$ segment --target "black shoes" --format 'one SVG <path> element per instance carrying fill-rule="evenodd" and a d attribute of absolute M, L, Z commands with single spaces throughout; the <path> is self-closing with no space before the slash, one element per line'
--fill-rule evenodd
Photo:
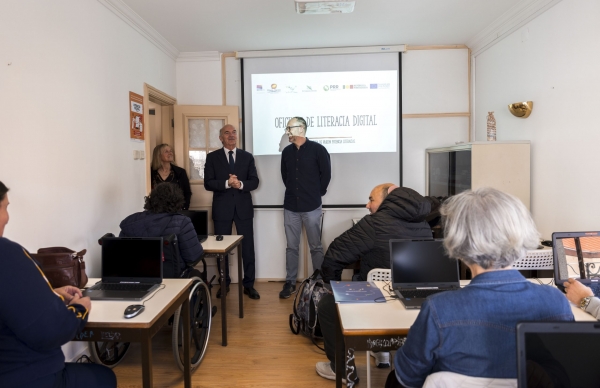
<path fill-rule="evenodd" d="M 260 299 L 260 296 L 258 292 L 252 287 L 244 287 L 244 294 L 248 295 L 250 299 Z"/>
<path fill-rule="evenodd" d="M 294 283 L 287 281 L 284 285 L 283 290 L 279 293 L 279 297 L 282 299 L 286 299 L 290 297 L 293 292 L 295 291 L 296 287 Z"/>
<path fill-rule="evenodd" d="M 221 287 L 217 292 L 216 296 L 217 298 L 221 298 Z M 226 296 L 230 290 L 230 287 L 228 286 L 226 286 Z"/>

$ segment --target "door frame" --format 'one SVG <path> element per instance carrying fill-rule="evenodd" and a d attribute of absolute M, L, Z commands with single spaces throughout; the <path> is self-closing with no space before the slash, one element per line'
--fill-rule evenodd
<path fill-rule="evenodd" d="M 170 115 L 162 115 L 162 120 L 163 134 L 164 132 L 164 125 L 166 122 L 168 128 L 172 128 L 171 124 L 173 116 L 173 106 L 177 104 L 177 99 L 146 83 L 144 83 L 144 93 L 143 97 L 144 107 L 144 123 L 149 124 L 150 120 L 149 105 L 149 101 L 161 105 L 163 108 L 167 107 L 170 111 Z M 146 172 L 145 170 L 146 180 L 146 192 L 150 194 L 151 188 L 151 179 L 150 175 L 152 159 L 152 154 L 153 150 L 151 148 L 149 135 L 145 138 Z M 146 127 L 149 128 L 148 124 Z"/>

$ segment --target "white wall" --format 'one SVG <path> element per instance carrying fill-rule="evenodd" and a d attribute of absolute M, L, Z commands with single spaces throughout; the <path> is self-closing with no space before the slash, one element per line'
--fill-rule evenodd
<path fill-rule="evenodd" d="M 176 98 L 179 105 L 222 105 L 221 76 L 221 65 L 219 57 L 213 59 L 205 58 L 200 58 L 194 61 L 177 61 L 176 66 L 177 94 Z"/>
<path fill-rule="evenodd" d="M 49 246 L 66 246 L 76 250 L 87 248 L 86 262 L 89 276 L 100 276 L 100 250 L 96 240 L 106 232 L 119 232 L 118 224 L 126 216 L 142 209 L 145 192 L 145 161 L 133 160 L 132 149 L 144 150 L 144 144 L 129 141 L 129 90 L 143 95 L 143 83 L 147 82 L 171 95 L 175 95 L 175 62 L 97 1 L 54 1 L 4 0 L 0 15 L 0 178 L 10 189 L 10 221 L 3 235 L 32 251 Z M 67 360 L 79 350 L 66 349 Z"/>
<path fill-rule="evenodd" d="M 408 50 L 402 57 L 402 98 L 404 115 L 413 114 L 469 113 L 469 78 L 468 66 L 469 58 L 468 49 L 445 49 L 441 50 Z M 450 146 L 458 142 L 468 142 L 469 118 L 465 117 L 403 118 L 403 185 L 411 188 L 424 195 L 426 187 L 426 173 L 425 169 L 427 148 Z"/>
<path fill-rule="evenodd" d="M 598 41 L 600 34 L 600 1 L 563 0 L 520 29 L 476 57 L 475 98 L 475 132 L 477 141 L 486 141 L 486 116 L 488 111 L 494 111 L 497 122 L 497 140 L 531 140 L 532 213 L 542 236 L 548 240 L 555 231 L 599 230 L 600 203 L 597 199 L 600 186 L 596 171 L 600 132 L 598 109 L 600 105 L 600 51 Z M 527 100 L 535 102 L 531 116 L 525 120 L 511 116 L 507 104 Z"/>

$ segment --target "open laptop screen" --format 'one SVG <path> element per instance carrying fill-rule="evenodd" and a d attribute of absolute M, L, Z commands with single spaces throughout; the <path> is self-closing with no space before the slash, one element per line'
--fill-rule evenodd
<path fill-rule="evenodd" d="M 162 281 L 162 238 L 114 238 L 102 238 L 102 280 L 108 282 L 133 280 L 150 283 Z"/>
<path fill-rule="evenodd" d="M 193 225 L 197 235 L 202 236 L 208 236 L 208 212 L 200 210 L 201 211 L 195 210 L 184 210 L 179 213 L 188 217 L 189 217 Z"/>
<path fill-rule="evenodd" d="M 442 240 L 390 240 L 391 272 L 394 287 L 399 286 L 409 286 L 413 284 L 427 284 L 431 283 L 440 284 L 455 285 L 459 283 L 458 265 L 457 261 L 449 258 L 444 251 Z"/>
<path fill-rule="evenodd" d="M 569 278 L 576 278 L 593 289 L 596 295 L 598 295 L 600 278 L 600 232 L 594 231 L 590 232 L 555 232 L 552 236 L 554 261 L 554 272 L 556 284 L 560 286 Z"/>
<path fill-rule="evenodd" d="M 517 328 L 518 370 L 519 387 L 600 387 L 600 370 L 598 362 L 598 349 L 600 349 L 600 324 L 592 322 L 533 322 L 519 324 Z"/>

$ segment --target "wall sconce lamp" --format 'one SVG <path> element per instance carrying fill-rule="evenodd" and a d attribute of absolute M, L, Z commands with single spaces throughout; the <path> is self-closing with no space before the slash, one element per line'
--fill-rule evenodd
<path fill-rule="evenodd" d="M 528 101 L 524 102 L 519 102 L 511 104 L 508 105 L 509 110 L 515 117 L 522 118 L 527 118 L 530 116 L 533 106 L 533 102 L 531 101 Z"/>

